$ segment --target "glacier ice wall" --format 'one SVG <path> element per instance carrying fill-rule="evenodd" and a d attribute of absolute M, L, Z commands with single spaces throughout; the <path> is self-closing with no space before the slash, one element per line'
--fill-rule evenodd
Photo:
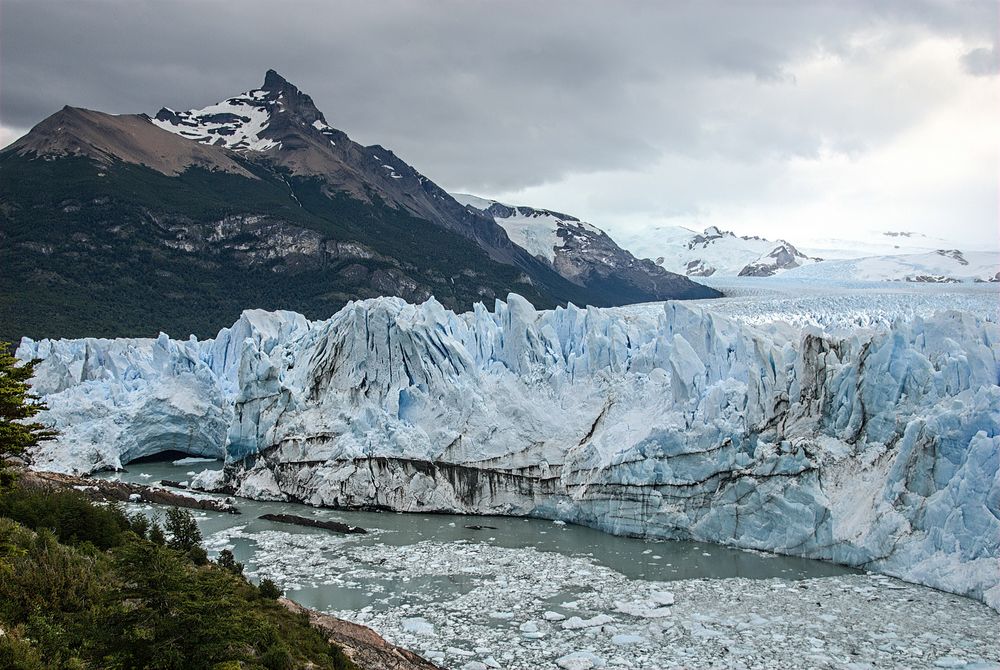
<path fill-rule="evenodd" d="M 456 315 L 432 300 L 417 306 L 386 298 L 350 304 L 327 321 L 311 323 L 292 313 L 247 312 L 211 341 L 134 340 L 23 341 L 18 356 L 42 358 L 35 386 L 52 408 L 46 415 L 64 434 L 35 455 L 39 467 L 85 470 L 118 466 L 133 458 L 168 448 L 200 454 L 226 455 L 226 484 L 246 496 L 334 506 L 370 506 L 401 510 L 535 515 L 589 525 L 614 533 L 711 541 L 862 566 L 1000 605 L 1000 329 L 995 322 L 957 311 L 897 320 L 889 328 L 834 335 L 816 328 L 754 327 L 687 302 L 639 308 L 537 310 L 514 294 L 490 312 L 483 307 Z"/>

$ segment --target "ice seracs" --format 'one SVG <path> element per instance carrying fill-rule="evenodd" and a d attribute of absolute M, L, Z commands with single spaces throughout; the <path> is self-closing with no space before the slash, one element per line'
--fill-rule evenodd
<path fill-rule="evenodd" d="M 704 306 L 674 302 L 629 308 L 536 310 L 519 296 L 463 314 L 452 313 L 432 299 L 418 306 L 387 298 L 352 303 L 326 321 L 311 323 L 293 313 L 248 313 L 213 341 L 24 341 L 17 355 L 41 358 L 36 385 L 51 408 L 44 418 L 65 431 L 61 439 L 36 453 L 39 463 L 81 469 L 115 466 L 156 448 L 226 456 L 225 482 L 243 495 L 335 506 L 375 505 L 406 511 L 449 511 L 540 516 L 593 526 L 613 533 L 710 541 L 854 564 L 1000 605 L 1000 462 L 1000 328 L 983 292 L 983 309 L 914 314 L 892 320 L 890 326 L 834 332 L 779 323 L 752 325 Z M 653 612 L 667 603 L 652 601 L 622 607 Z"/>

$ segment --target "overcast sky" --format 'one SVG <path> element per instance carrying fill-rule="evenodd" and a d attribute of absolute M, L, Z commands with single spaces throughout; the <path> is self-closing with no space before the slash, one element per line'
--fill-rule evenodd
<path fill-rule="evenodd" d="M 66 103 L 117 113 L 200 107 L 259 85 L 270 66 L 313 97 L 330 122 L 364 144 L 381 143 L 445 188 L 560 210 L 585 218 L 626 240 L 673 223 L 701 230 L 707 225 L 792 240 L 907 229 L 984 247 L 997 245 L 1000 166 L 1000 57 L 998 53 L 998 2 L 767 2 L 374 2 L 188 2 L 0 0 L 0 144 L 5 145 Z"/>

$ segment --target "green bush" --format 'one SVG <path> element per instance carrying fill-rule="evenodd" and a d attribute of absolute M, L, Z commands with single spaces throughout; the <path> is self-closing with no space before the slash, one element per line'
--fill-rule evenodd
<path fill-rule="evenodd" d="M 231 569 L 207 562 L 199 567 L 191 559 L 192 550 L 205 552 L 199 545 L 185 551 L 162 546 L 119 528 L 119 542 L 106 551 L 89 542 L 61 543 L 55 533 L 42 526 L 37 533 L 8 518 L 0 518 L 0 629 L 0 667 L 32 670 L 39 668 L 151 668 L 166 670 L 214 670 L 307 667 L 336 670 L 355 668 L 342 652 L 308 624 L 308 618 L 294 614 L 272 599 L 261 598 L 261 591 Z M 95 515 L 115 511 L 93 506 Z M 271 582 L 275 598 L 281 593 Z"/>
<path fill-rule="evenodd" d="M 242 563 L 237 562 L 231 550 L 227 549 L 222 549 L 216 562 L 222 568 L 234 574 L 242 576 L 244 567 Z"/>
<path fill-rule="evenodd" d="M 89 542 L 99 549 L 104 550 L 122 544 L 124 532 L 130 529 L 129 519 L 118 505 L 101 506 L 95 505 L 80 492 L 71 490 L 49 490 L 29 488 L 19 486 L 0 497 L 0 515 L 10 518 L 33 530 L 51 529 L 62 543 L 73 545 Z"/>
<path fill-rule="evenodd" d="M 139 511 L 128 516 L 128 520 L 132 531 L 136 533 L 137 536 L 144 539 L 148 537 L 151 524 L 147 516 Z"/>
<path fill-rule="evenodd" d="M 162 527 L 158 522 L 153 522 L 148 534 L 148 539 L 153 543 L 159 546 L 164 546 L 166 543 L 166 537 Z"/>
<path fill-rule="evenodd" d="M 268 578 L 264 578 L 260 582 L 258 589 L 260 596 L 263 598 L 271 600 L 275 600 L 283 595 L 283 591 L 277 586 L 275 582 Z"/>
<path fill-rule="evenodd" d="M 292 657 L 288 650 L 282 645 L 276 644 L 268 648 L 266 652 L 261 657 L 261 664 L 268 670 L 291 670 L 294 666 Z"/>

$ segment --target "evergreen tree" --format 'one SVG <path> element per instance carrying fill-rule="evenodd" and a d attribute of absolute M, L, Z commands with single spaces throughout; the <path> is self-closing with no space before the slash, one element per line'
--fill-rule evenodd
<path fill-rule="evenodd" d="M 166 531 L 172 536 L 167 544 L 171 548 L 184 552 L 189 552 L 200 545 L 202 538 L 200 531 L 194 518 L 189 511 L 178 508 L 172 508 L 166 511 Z"/>
<path fill-rule="evenodd" d="M 154 545 L 163 546 L 166 544 L 166 538 L 162 527 L 158 522 L 154 521 L 148 533 L 148 538 Z"/>
<path fill-rule="evenodd" d="M 147 538 L 150 527 L 150 521 L 142 512 L 136 512 L 128 517 L 129 524 L 132 530 L 141 538 Z"/>
<path fill-rule="evenodd" d="M 216 562 L 222 568 L 231 572 L 236 575 L 242 575 L 243 573 L 244 565 L 236 561 L 232 551 L 228 549 L 222 549 Z"/>
<path fill-rule="evenodd" d="M 258 588 L 261 597 L 271 600 L 275 600 L 283 595 L 283 591 L 279 588 L 275 582 L 269 578 L 263 578 L 260 582 Z"/>
<path fill-rule="evenodd" d="M 4 462 L 8 457 L 21 455 L 25 450 L 55 436 L 55 432 L 39 423 L 24 421 L 33 417 L 46 408 L 35 395 L 31 394 L 29 382 L 39 361 L 35 360 L 17 366 L 17 358 L 9 353 L 9 345 L 0 342 L 0 493 L 13 485 L 14 475 L 4 467 Z"/>

